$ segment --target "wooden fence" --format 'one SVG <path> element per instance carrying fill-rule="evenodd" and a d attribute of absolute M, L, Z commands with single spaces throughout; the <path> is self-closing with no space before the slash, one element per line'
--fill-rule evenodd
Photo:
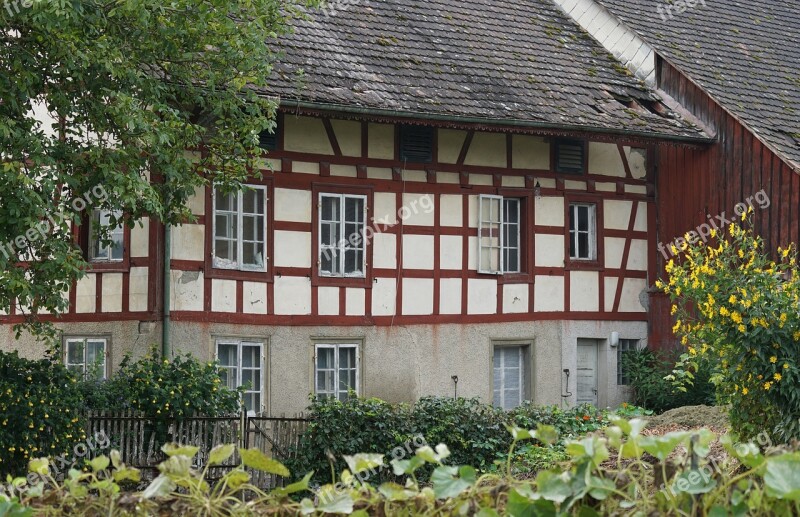
<path fill-rule="evenodd" d="M 291 458 L 293 447 L 297 445 L 309 421 L 301 416 L 292 418 L 239 415 L 224 417 L 193 416 L 175 420 L 156 419 L 139 412 L 126 411 L 122 412 L 90 412 L 87 416 L 87 436 L 93 437 L 104 436 L 103 440 L 95 440 L 105 443 L 107 438 L 108 447 L 94 453 L 106 454 L 112 449 L 119 450 L 122 462 L 129 466 L 141 469 L 144 479 L 151 479 L 157 475 L 157 465 L 166 459 L 161 447 L 167 443 L 198 446 L 199 450 L 192 466 L 200 470 L 205 467 L 210 450 L 219 445 L 232 443 L 245 448 L 258 448 L 267 455 L 284 462 Z M 237 452 L 223 465 L 209 469 L 209 477 L 213 480 L 241 463 Z M 279 485 L 282 481 L 274 476 L 267 476 L 251 471 L 254 483 L 263 488 L 269 488 Z"/>

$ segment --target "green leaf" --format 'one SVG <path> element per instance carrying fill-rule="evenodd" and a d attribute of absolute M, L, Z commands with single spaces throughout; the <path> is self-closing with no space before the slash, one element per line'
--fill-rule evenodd
<path fill-rule="evenodd" d="M 416 496 L 416 492 L 408 489 L 396 483 L 388 482 L 382 484 L 378 487 L 378 491 L 389 501 L 395 502 L 398 501 L 406 501 Z"/>
<path fill-rule="evenodd" d="M 772 457 L 766 459 L 766 472 L 764 476 L 764 481 L 767 495 L 773 497 L 795 501 L 800 501 L 800 453 L 794 452 Z"/>
<path fill-rule="evenodd" d="M 166 455 L 170 457 L 177 456 L 185 456 L 193 459 L 198 452 L 200 447 L 190 446 L 182 446 L 177 444 L 171 443 L 163 445 L 162 450 Z"/>
<path fill-rule="evenodd" d="M 690 432 L 680 431 L 668 433 L 662 436 L 644 436 L 638 441 L 641 448 L 663 462 L 680 444 L 688 445 L 688 440 L 690 436 Z"/>
<path fill-rule="evenodd" d="M 514 440 L 524 440 L 533 438 L 533 434 L 529 430 L 505 424 L 506 428 L 512 436 Z"/>
<path fill-rule="evenodd" d="M 235 451 L 236 446 L 232 444 L 223 444 L 215 447 L 210 451 L 208 461 L 209 465 L 218 465 L 222 464 L 226 461 L 232 456 Z"/>
<path fill-rule="evenodd" d="M 559 504 L 563 503 L 567 498 L 573 495 L 573 491 L 570 482 L 570 476 L 568 472 L 557 473 L 550 471 L 543 471 L 536 477 L 536 483 L 538 490 L 538 494 L 543 498 L 554 503 Z"/>
<path fill-rule="evenodd" d="M 37 458 L 29 460 L 28 468 L 29 472 L 34 473 L 45 476 L 45 475 L 49 475 L 49 458 Z"/>
<path fill-rule="evenodd" d="M 537 429 L 535 433 L 535 437 L 540 441 L 546 444 L 551 445 L 555 444 L 558 440 L 558 432 L 555 427 L 550 425 L 538 424 Z"/>
<path fill-rule="evenodd" d="M 384 456 L 381 454 L 370 454 L 363 453 L 350 456 L 345 455 L 344 458 L 350 470 L 354 475 L 362 472 L 379 468 L 384 466 Z"/>
<path fill-rule="evenodd" d="M 285 487 L 279 487 L 273 490 L 271 494 L 278 497 L 283 497 L 292 494 L 308 490 L 309 488 L 310 481 L 314 473 L 314 471 L 310 472 L 302 479 Z"/>
<path fill-rule="evenodd" d="M 99 472 L 107 469 L 110 464 L 110 459 L 105 456 L 100 456 L 93 459 L 89 462 L 90 466 L 94 472 Z"/>
<path fill-rule="evenodd" d="M 138 469 L 134 468 L 127 467 L 123 467 L 114 471 L 113 476 L 114 481 L 118 483 L 125 482 L 139 483 L 141 480 L 141 473 Z"/>
<path fill-rule="evenodd" d="M 506 513 L 513 517 L 531 517 L 556 516 L 556 508 L 552 501 L 543 499 L 537 494 L 532 491 L 529 485 L 521 485 L 513 488 L 509 491 L 506 509 Z"/>
<path fill-rule="evenodd" d="M 472 487 L 476 481 L 476 471 L 471 467 L 463 467 L 447 466 L 441 465 L 434 470 L 431 477 L 435 496 L 439 499 L 446 499 L 453 498 Z"/>
<path fill-rule="evenodd" d="M 167 497 L 171 492 L 177 488 L 176 484 L 172 479 L 167 476 L 162 474 L 155 478 L 150 484 L 142 493 L 142 499 L 151 499 L 159 497 Z"/>
<path fill-rule="evenodd" d="M 244 449 L 240 450 L 240 454 L 243 464 L 248 467 L 265 472 L 286 477 L 291 476 L 289 471 L 282 463 L 268 457 L 256 447 L 251 449 Z"/>
<path fill-rule="evenodd" d="M 221 480 L 223 483 L 227 483 L 227 486 L 232 490 L 237 490 L 243 485 L 247 483 L 251 480 L 251 476 L 248 472 L 239 469 L 235 469 L 227 473 Z"/>
<path fill-rule="evenodd" d="M 677 493 L 685 493 L 693 495 L 698 494 L 704 494 L 713 490 L 717 485 L 717 481 L 710 476 L 710 471 L 693 470 L 683 472 L 676 477 L 671 484 L 671 489 Z"/>
<path fill-rule="evenodd" d="M 450 452 L 445 444 L 438 444 L 435 451 L 429 446 L 425 446 L 417 449 L 416 456 L 428 463 L 437 464 L 441 464 L 443 460 L 450 456 Z"/>
<path fill-rule="evenodd" d="M 318 512 L 337 514 L 352 514 L 354 502 L 348 491 L 339 491 L 329 484 L 320 489 L 317 495 L 319 502 L 316 508 Z"/>

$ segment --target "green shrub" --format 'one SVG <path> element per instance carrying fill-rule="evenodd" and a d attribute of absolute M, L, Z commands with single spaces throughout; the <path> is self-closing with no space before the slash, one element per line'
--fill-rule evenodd
<path fill-rule="evenodd" d="M 76 380 L 63 364 L 53 359 L 29 360 L 21 358 L 16 351 L 12 353 L 0 352 L 0 475 L 26 473 L 28 461 L 35 456 L 48 455 L 52 457 L 64 456 L 69 460 L 73 459 L 75 445 L 85 439 L 84 424 L 80 413 L 81 397 Z"/>
<path fill-rule="evenodd" d="M 694 380 L 682 390 L 669 379 L 679 359 L 677 351 L 662 351 L 656 352 L 649 349 L 644 349 L 623 353 L 623 367 L 628 373 L 633 394 L 633 403 L 658 413 L 679 407 L 699 405 L 714 405 L 716 401 L 715 388 L 711 381 L 711 366 L 704 362 L 698 363 L 698 367 L 692 373 Z"/>
<path fill-rule="evenodd" d="M 241 410 L 241 392 L 230 389 L 222 383 L 217 363 L 202 363 L 189 354 L 178 356 L 171 360 L 163 359 L 154 348 L 150 353 L 134 363 L 126 356 L 115 374 L 107 381 L 87 381 L 82 390 L 86 396 L 85 403 L 88 409 L 114 411 L 132 409 L 146 414 L 151 417 L 180 418 L 196 414 L 213 417 L 234 414 Z"/>
<path fill-rule="evenodd" d="M 588 404 L 563 409 L 556 406 L 539 406 L 527 401 L 509 412 L 509 423 L 516 426 L 526 428 L 536 428 L 539 424 L 553 426 L 562 437 L 568 438 L 582 435 L 607 426 L 608 422 L 605 411 L 600 410 Z"/>

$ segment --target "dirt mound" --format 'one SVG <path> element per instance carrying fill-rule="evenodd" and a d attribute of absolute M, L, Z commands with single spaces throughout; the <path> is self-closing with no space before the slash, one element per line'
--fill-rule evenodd
<path fill-rule="evenodd" d="M 670 410 L 660 415 L 656 416 L 646 417 L 649 428 L 662 427 L 671 427 L 676 426 L 684 428 L 694 428 L 705 427 L 712 428 L 716 430 L 729 428 L 727 412 L 727 408 L 711 406 L 700 405 L 698 406 L 687 406 Z"/>

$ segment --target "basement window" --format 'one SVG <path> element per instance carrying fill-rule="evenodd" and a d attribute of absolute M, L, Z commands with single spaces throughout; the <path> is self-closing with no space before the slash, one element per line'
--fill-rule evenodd
<path fill-rule="evenodd" d="M 420 163 L 429 163 L 433 161 L 434 131 L 433 127 L 401 125 L 399 129 L 400 143 L 400 160 L 405 162 Z"/>
<path fill-rule="evenodd" d="M 574 174 L 582 174 L 585 170 L 585 142 L 581 140 L 576 140 L 560 139 L 555 142 L 555 154 L 556 172 Z"/>
<path fill-rule="evenodd" d="M 79 337 L 73 337 L 65 339 L 65 364 L 68 369 L 84 379 L 101 380 L 106 378 L 107 374 L 106 366 L 107 346 L 107 340 L 103 338 Z"/>

